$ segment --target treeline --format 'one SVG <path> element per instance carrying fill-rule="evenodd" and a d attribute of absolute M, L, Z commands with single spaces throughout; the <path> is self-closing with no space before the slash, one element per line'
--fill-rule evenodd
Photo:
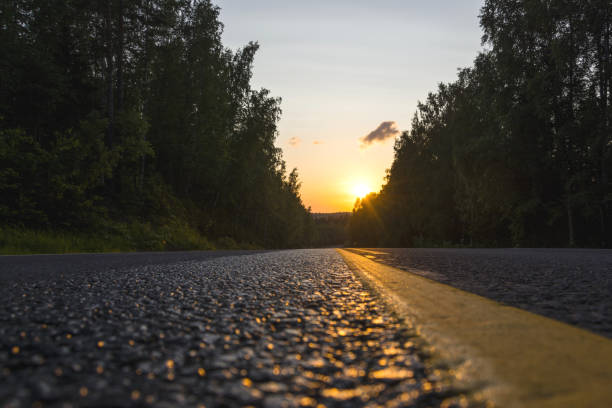
<path fill-rule="evenodd" d="M 351 215 L 349 212 L 341 212 L 337 213 L 317 213 L 313 214 L 316 236 L 314 246 L 319 247 L 330 247 L 343 246 L 349 242 L 348 227 Z"/>
<path fill-rule="evenodd" d="M 287 174 L 280 149 L 274 147 L 281 102 L 266 90 L 253 90 L 250 84 L 253 62 L 258 45 L 254 42 L 235 52 L 224 47 L 221 40 L 223 26 L 219 19 L 219 9 L 208 0 L 15 0 L 0 3 L 0 43 L 3 47 L 0 62 L 0 224 L 23 228 L 89 231 L 119 223 L 142 222 L 152 227 L 175 223 L 207 236 L 268 247 L 295 247 L 311 244 L 314 228 L 311 216 L 300 200 L 297 170 Z"/>
<path fill-rule="evenodd" d="M 610 246 L 612 242 L 612 187 L 610 183 L 612 139 L 612 59 L 610 53 L 612 22 L 612 2 L 605 0 L 580 1 L 486 0 L 480 18 L 485 49 L 475 60 L 473 67 L 460 71 L 456 82 L 442 85 L 418 106 L 410 130 L 396 140 L 395 157 L 382 190 L 365 198 L 354 209 L 350 229 L 352 243 L 362 245 L 405 246 L 443 245 L 515 246 Z"/>

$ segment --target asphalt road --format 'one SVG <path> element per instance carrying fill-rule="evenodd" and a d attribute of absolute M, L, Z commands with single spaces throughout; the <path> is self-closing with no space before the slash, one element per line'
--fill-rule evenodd
<path fill-rule="evenodd" d="M 500 302 L 548 317 L 612 338 L 612 250 L 558 249 L 377 249 L 355 252 L 364 254 L 370 259 L 426 277 Z"/>
<path fill-rule="evenodd" d="M 27 280 L 41 280 L 47 278 L 55 279 L 76 274 L 88 274 L 95 272 L 125 270 L 135 267 L 144 267 L 148 265 L 169 265 L 186 261 L 204 261 L 219 257 L 251 255 L 267 251 L 250 251 L 222 250 L 220 251 L 193 251 L 159 252 L 109 253 L 46 255 L 30 255 L 0 256 L 0 283 Z"/>
<path fill-rule="evenodd" d="M 209 253 L 82 255 L 18 257 L 0 257 L 0 405 L 5 407 L 80 406 L 206 406 L 307 407 L 404 406 L 479 406 L 472 393 L 452 388 L 452 367 L 433 367 L 426 348 L 408 323 L 401 324 L 355 277 L 337 252 L 329 249 L 254 253 Z"/>

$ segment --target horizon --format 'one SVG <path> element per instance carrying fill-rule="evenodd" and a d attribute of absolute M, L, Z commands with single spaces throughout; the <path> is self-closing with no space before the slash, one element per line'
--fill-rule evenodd
<path fill-rule="evenodd" d="M 0 163 L 0 216 L 8 240 L 5 251 L 68 251 L 72 248 L 174 250 L 182 248 L 296 248 L 343 242 L 366 246 L 607 247 L 612 241 L 612 130 L 612 79 L 610 41 L 612 15 L 600 3 L 510 2 L 503 0 L 436 1 L 432 2 L 389 0 L 377 5 L 364 0 L 295 2 L 234 0 L 138 3 L 112 0 L 104 8 L 92 3 L 11 2 L 3 15 L 4 63 L 0 67 Z M 348 213 L 349 217 L 318 217 L 310 214 Z M 102 230 L 108 239 L 88 236 Z"/>
<path fill-rule="evenodd" d="M 368 2 L 333 2 L 315 1 L 307 4 L 283 3 L 273 0 L 259 2 L 215 0 L 220 9 L 220 21 L 224 24 L 223 43 L 231 49 L 237 49 L 254 40 L 261 46 L 255 58 L 252 82 L 255 89 L 263 87 L 282 99 L 277 146 L 281 148 L 288 169 L 297 168 L 302 183 L 301 196 L 305 206 L 311 208 L 313 213 L 350 212 L 357 198 L 380 190 L 393 159 L 393 145 L 396 136 L 409 129 L 418 101 L 425 100 L 429 92 L 435 92 L 439 82 L 453 82 L 456 78 L 458 69 L 470 66 L 481 49 L 481 31 L 478 18 L 483 1 L 479 0 L 458 3 L 448 0 L 441 0 L 429 3 L 393 1 L 374 6 Z"/>

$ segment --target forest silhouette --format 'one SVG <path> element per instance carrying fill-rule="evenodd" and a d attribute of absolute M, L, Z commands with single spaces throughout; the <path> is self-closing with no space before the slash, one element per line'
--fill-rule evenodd
<path fill-rule="evenodd" d="M 382 190 L 357 201 L 349 221 L 322 217 L 318 223 L 302 202 L 297 170 L 287 171 L 281 150 L 275 146 L 281 101 L 265 89 L 251 89 L 251 78 L 257 42 L 233 52 L 222 45 L 219 9 L 208 0 L 110 0 L 99 2 L 80 0 L 17 0 L 0 5 L 0 209 L 0 246 L 5 246 L 18 231 L 56 231 L 126 237 L 130 249 L 203 249 L 213 240 L 221 247 L 240 246 L 278 248 L 339 244 L 334 239 L 361 246 L 609 246 L 612 242 L 611 132 L 612 100 L 610 34 L 612 28 L 611 1 L 485 0 L 480 17 L 485 49 L 477 56 L 472 67 L 460 70 L 456 82 L 441 85 L 418 105 L 410 130 L 402 133 L 395 141 L 395 156 Z"/>
<path fill-rule="evenodd" d="M 612 60 L 610 54 L 611 2 L 607 0 L 582 1 L 486 0 L 480 14 L 484 49 L 476 58 L 472 67 L 460 70 L 456 82 L 443 84 L 418 105 L 410 131 L 404 132 L 395 142 L 395 156 L 381 191 L 357 202 L 350 223 L 352 245 L 379 246 L 570 246 L 609 246 L 612 242 L 612 192 L 610 174 L 612 170 L 611 97 Z"/>
<path fill-rule="evenodd" d="M 56 1 L 2 1 L 0 18 L 2 53 L 0 93 L 0 219 L 2 224 L 18 228 L 108 232 L 142 236 L 137 246 L 147 249 L 187 248 L 201 246 L 193 236 L 201 235 L 218 240 L 230 247 L 237 242 L 262 247 L 292 247 L 312 245 L 313 220 L 300 199 L 297 170 L 287 173 L 280 149 L 274 147 L 281 102 L 264 89 L 252 90 L 250 83 L 257 43 L 250 43 L 234 53 L 221 44 L 222 25 L 219 20 L 219 9 L 209 1 L 162 0 Z"/>

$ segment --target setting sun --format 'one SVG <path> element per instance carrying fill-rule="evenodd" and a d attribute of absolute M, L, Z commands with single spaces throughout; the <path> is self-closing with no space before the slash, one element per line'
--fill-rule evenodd
<path fill-rule="evenodd" d="M 354 196 L 359 198 L 363 198 L 372 191 L 367 185 L 363 184 L 355 184 L 352 189 L 352 192 Z"/>

